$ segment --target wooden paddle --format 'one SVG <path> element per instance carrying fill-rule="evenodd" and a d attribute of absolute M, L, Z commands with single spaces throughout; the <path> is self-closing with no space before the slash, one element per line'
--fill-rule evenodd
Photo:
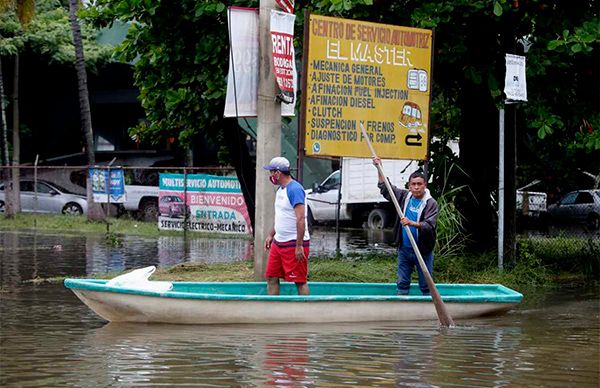
<path fill-rule="evenodd" d="M 447 327 L 454 326 L 454 322 L 448 313 L 432 278 L 428 270 L 408 225 L 405 225 L 406 231 L 412 246 L 418 259 L 419 265 L 427 283 L 441 325 Z M 384 172 L 381 164 L 377 164 L 376 166 L 380 175 L 384 178 L 384 182 L 389 193 L 392 201 L 400 218 L 404 218 L 404 214 L 393 191 L 389 182 Z M 376 158 L 377 156 L 364 127 L 362 122 L 360 122 L 361 130 L 373 157 Z"/>

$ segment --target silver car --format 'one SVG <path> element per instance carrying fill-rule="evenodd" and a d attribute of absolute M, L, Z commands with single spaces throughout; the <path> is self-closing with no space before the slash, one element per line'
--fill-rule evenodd
<path fill-rule="evenodd" d="M 26 212 L 53 213 L 80 215 L 87 213 L 87 204 L 85 196 L 75 194 L 60 186 L 46 181 L 37 180 L 37 190 L 34 190 L 34 180 L 20 180 L 20 189 L 21 211 Z M 4 183 L 0 184 L 0 213 L 4 213 L 5 209 L 5 202 Z M 37 191 L 37 200 L 36 195 L 35 191 Z"/>
<path fill-rule="evenodd" d="M 586 223 L 591 229 L 598 229 L 600 226 L 600 189 L 594 190 L 581 190 L 570 192 L 565 195 L 555 204 L 548 206 L 548 214 L 553 222 Z"/>

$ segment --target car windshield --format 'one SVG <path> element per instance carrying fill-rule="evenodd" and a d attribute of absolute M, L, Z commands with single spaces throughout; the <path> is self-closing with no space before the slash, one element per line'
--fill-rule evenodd
<path fill-rule="evenodd" d="M 52 186 L 61 192 L 67 194 L 74 194 L 73 192 L 57 184 L 53 183 L 47 183 Z"/>
<path fill-rule="evenodd" d="M 329 190 L 340 187 L 340 175 L 339 171 L 337 171 L 327 179 L 322 185 L 325 189 Z"/>
<path fill-rule="evenodd" d="M 183 201 L 180 197 L 176 196 L 166 196 L 161 198 L 161 202 L 183 202 Z"/>
<path fill-rule="evenodd" d="M 570 205 L 574 203 L 577 196 L 577 192 L 571 192 L 563 197 L 563 198 L 560 202 L 561 205 Z"/>

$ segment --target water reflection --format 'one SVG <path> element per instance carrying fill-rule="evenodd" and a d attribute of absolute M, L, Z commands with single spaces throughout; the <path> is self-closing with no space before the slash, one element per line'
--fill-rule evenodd
<path fill-rule="evenodd" d="M 153 385 L 230 387 L 293 386 L 361 386 L 378 387 L 401 386 L 460 386 L 471 387 L 558 386 L 597 387 L 600 380 L 600 308 L 598 288 L 526 295 L 530 303 L 507 315 L 476 320 L 461 321 L 457 328 L 441 330 L 435 321 L 401 323 L 315 324 L 196 326 L 126 324 L 107 324 L 77 299 L 71 291 L 58 284 L 31 285 L 20 282 L 36 276 L 79 276 L 152 264 L 167 265 L 181 261 L 235 260 L 251 257 L 250 241 L 237 240 L 189 240 L 124 237 L 122 246 L 108 246 L 102 236 L 2 232 L 0 238 L 0 387 L 41 386 L 149 386 Z M 342 247 L 347 252 L 391 249 L 384 234 L 362 237 L 360 231 L 345 233 Z M 334 230 L 325 230 L 313 235 L 313 250 L 328 252 L 335 250 Z"/>
<path fill-rule="evenodd" d="M 0 279 L 3 285 L 13 284 L 37 277 L 74 276 L 81 276 L 118 271 L 151 265 L 168 266 L 183 262 L 200 262 L 209 263 L 248 260 L 252 258 L 252 242 L 244 239 L 185 239 L 179 236 L 163 236 L 156 238 L 133 236 L 121 236 L 118 244 L 110 244 L 103 235 L 90 234 L 86 235 L 78 235 L 26 232 L 1 232 L 0 238 Z"/>
<path fill-rule="evenodd" d="M 394 238 L 392 230 L 349 229 L 340 230 L 339 237 L 339 253 L 344 254 L 358 253 L 362 254 L 369 253 L 388 253 L 393 256 L 395 249 L 393 245 Z M 338 247 L 338 234 L 334 227 L 323 227 L 314 227 L 311 233 L 311 254 L 330 256 L 335 254 Z"/>
<path fill-rule="evenodd" d="M 37 277 L 72 276 L 82 276 L 101 273 L 117 272 L 133 268 L 153 265 L 164 267 L 184 262 L 209 263 L 222 263 L 251 260 L 253 256 L 253 241 L 247 239 L 225 238 L 193 238 L 185 239 L 181 236 L 161 236 L 154 238 L 135 236 L 120 236 L 116 244 L 107 241 L 103 234 L 68 234 L 44 233 L 32 231 L 22 232 L 10 232 L 2 231 L 0 235 L 0 268 L 2 284 L 11 284 Z M 340 254 L 379 252 L 394 254 L 394 248 L 389 244 L 393 238 L 390 231 L 374 231 L 359 229 L 342 230 L 339 240 Z M 336 254 L 338 238 L 334 228 L 314 228 L 311 246 L 311 255 L 332 256 Z"/>
<path fill-rule="evenodd" d="M 127 385 L 156 384 L 163 382 L 161 376 L 169 375 L 171 384 L 208 384 L 216 386 L 359 386 L 487 386 L 502 387 L 526 382 L 518 368 L 529 344 L 521 345 L 522 329 L 514 326 L 500 327 L 473 320 L 474 325 L 460 326 L 451 330 L 440 330 L 435 322 L 421 322 L 417 324 L 391 324 L 369 323 L 349 324 L 251 325 L 200 326 L 109 324 L 92 331 L 82 339 L 81 349 L 98 349 L 102 351 L 95 357 L 106 375 Z M 537 374 L 544 366 L 538 361 L 534 368 Z M 79 357 L 85 359 L 91 355 L 85 350 Z"/>

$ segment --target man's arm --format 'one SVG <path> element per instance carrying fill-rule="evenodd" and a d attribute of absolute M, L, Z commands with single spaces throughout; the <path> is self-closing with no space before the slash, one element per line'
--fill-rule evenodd
<path fill-rule="evenodd" d="M 265 240 L 264 245 L 264 251 L 269 250 L 273 240 L 275 233 L 275 231 L 273 227 L 268 234 Z"/>
<path fill-rule="evenodd" d="M 378 173 L 378 182 L 380 183 L 384 183 L 385 181 L 385 175 L 384 177 L 381 173 L 381 170 L 376 166 L 382 166 L 382 163 L 380 158 L 378 157 L 374 157 L 373 160 L 373 164 L 376 168 Z"/>
<path fill-rule="evenodd" d="M 377 168 L 378 174 L 378 187 L 383 197 L 387 200 L 391 202 L 391 198 L 390 194 L 387 189 L 385 182 L 386 177 L 382 175 L 380 170 L 381 169 Z M 394 185 L 390 181 L 390 185 L 395 196 L 400 202 L 402 191 L 406 191 L 399 188 Z M 373 162 L 374 166 L 382 165 L 381 161 L 378 157 L 374 157 Z"/>
<path fill-rule="evenodd" d="M 419 223 L 419 229 L 431 233 L 431 231 L 435 230 L 437 222 L 438 214 L 439 210 L 437 202 L 433 199 L 430 199 L 424 210 L 422 215 L 422 219 Z"/>
<path fill-rule="evenodd" d="M 306 259 L 304 254 L 303 243 L 305 231 L 305 204 L 297 204 L 294 208 L 296 219 L 296 228 L 297 232 L 295 253 L 297 261 L 301 261 Z"/>

